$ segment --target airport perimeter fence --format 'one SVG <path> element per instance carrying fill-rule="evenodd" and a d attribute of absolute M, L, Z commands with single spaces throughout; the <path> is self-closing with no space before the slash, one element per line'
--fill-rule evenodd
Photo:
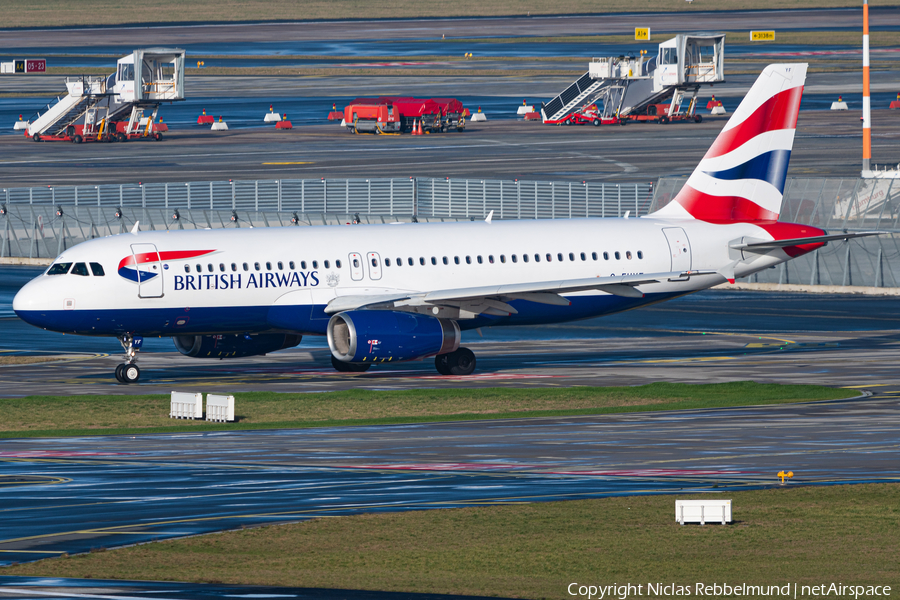
<path fill-rule="evenodd" d="M 837 178 L 788 178 L 785 187 L 785 196 L 779 220 L 818 227 L 832 233 L 878 230 L 892 232 L 886 235 L 831 242 L 827 246 L 772 269 L 752 275 L 748 282 L 840 286 L 900 287 L 900 180 L 885 179 Z M 658 182 L 650 212 L 656 210 L 671 201 L 685 183 L 685 178 L 661 178 Z"/>
<path fill-rule="evenodd" d="M 609 217 L 647 214 L 653 195 L 653 183 L 610 183 L 406 178 L 380 179 L 330 179 L 227 181 L 15 188 L 0 189 L 0 257 L 52 258 L 83 240 L 124 232 L 139 220 L 141 230 L 155 230 L 307 225 L 342 225 L 356 223 L 420 222 L 483 219 L 493 211 L 493 219 L 543 219 L 585 217 Z"/>

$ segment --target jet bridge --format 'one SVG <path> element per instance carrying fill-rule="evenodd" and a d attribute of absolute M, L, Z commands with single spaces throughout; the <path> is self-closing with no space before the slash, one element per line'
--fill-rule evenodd
<path fill-rule="evenodd" d="M 68 94 L 30 119 L 25 134 L 36 141 L 47 140 L 68 140 L 78 142 L 92 139 L 107 141 L 122 141 L 135 137 L 147 137 L 153 134 L 153 122 L 161 104 L 184 100 L 184 50 L 168 48 L 139 49 L 117 61 L 117 70 L 106 78 L 86 77 L 66 78 Z M 150 116 L 144 116 L 145 111 L 150 111 Z"/>
<path fill-rule="evenodd" d="M 642 53 L 639 57 L 627 56 L 594 58 L 589 66 L 589 70 L 554 99 L 541 106 L 543 123 L 559 124 L 575 122 L 574 115 L 597 103 L 602 103 L 602 119 L 654 120 L 665 122 L 674 118 L 693 118 L 697 94 L 701 86 L 724 82 L 724 46 L 725 34 L 715 33 L 681 34 L 658 45 L 658 56 L 649 59 Z M 680 112 L 680 105 L 687 94 L 692 96 L 686 112 Z M 671 99 L 667 107 L 662 104 Z M 595 118 L 594 123 L 599 124 L 600 120 Z"/>

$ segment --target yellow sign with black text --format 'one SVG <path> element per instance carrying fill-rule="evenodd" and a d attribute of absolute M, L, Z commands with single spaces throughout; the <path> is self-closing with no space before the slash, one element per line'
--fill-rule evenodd
<path fill-rule="evenodd" d="M 650 28 L 635 28 L 635 40 L 641 40 L 650 41 Z"/>
<path fill-rule="evenodd" d="M 750 41 L 775 41 L 775 31 L 750 31 Z"/>

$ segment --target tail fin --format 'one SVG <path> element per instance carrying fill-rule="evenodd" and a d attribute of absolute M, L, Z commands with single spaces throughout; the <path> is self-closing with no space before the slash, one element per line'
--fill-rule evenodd
<path fill-rule="evenodd" d="M 780 213 L 786 176 L 808 64 L 796 64 L 776 64 L 767 66 L 747 94 L 677 196 L 655 214 L 662 217 L 690 218 L 719 223 L 765 221 L 776 221 Z"/>

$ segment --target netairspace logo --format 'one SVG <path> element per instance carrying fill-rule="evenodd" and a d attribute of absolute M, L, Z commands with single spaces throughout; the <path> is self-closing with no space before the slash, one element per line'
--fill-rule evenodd
<path fill-rule="evenodd" d="M 798 585 L 797 583 L 781 585 L 758 585 L 742 584 L 732 585 L 725 583 L 683 585 L 672 583 L 623 584 L 595 585 L 583 585 L 575 582 L 568 585 L 567 591 L 570 596 L 594 600 L 616 599 L 621 600 L 643 597 L 682 597 L 691 596 L 717 598 L 727 597 L 762 596 L 792 598 L 817 598 L 830 596 L 840 598 L 891 597 L 891 586 L 849 585 L 837 583 L 814 585 Z"/>

